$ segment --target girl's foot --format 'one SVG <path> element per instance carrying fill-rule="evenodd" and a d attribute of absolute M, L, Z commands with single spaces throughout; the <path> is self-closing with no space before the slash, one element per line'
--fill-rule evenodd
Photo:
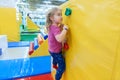
<path fill-rule="evenodd" d="M 54 67 L 57 71 L 58 67 L 57 65 L 53 65 L 53 69 Z"/>

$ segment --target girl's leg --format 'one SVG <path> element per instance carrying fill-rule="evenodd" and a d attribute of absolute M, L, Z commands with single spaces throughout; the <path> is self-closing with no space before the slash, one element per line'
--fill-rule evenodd
<path fill-rule="evenodd" d="M 57 61 L 54 56 L 53 61 L 53 69 L 54 67 L 57 71 L 58 67 L 57 65 Z"/>
<path fill-rule="evenodd" d="M 57 61 L 55 53 L 51 53 L 50 51 L 50 53 L 53 59 L 52 64 L 53 62 L 53 68 L 57 69 L 58 68 L 57 65 Z"/>
<path fill-rule="evenodd" d="M 53 65 L 57 65 L 57 61 L 53 55 Z"/>
<path fill-rule="evenodd" d="M 58 67 L 57 71 L 56 76 L 55 75 L 56 80 L 60 80 L 64 71 L 65 71 L 65 61 L 63 56 L 61 52 L 59 55 L 58 53 L 56 57 L 57 59 Z"/>

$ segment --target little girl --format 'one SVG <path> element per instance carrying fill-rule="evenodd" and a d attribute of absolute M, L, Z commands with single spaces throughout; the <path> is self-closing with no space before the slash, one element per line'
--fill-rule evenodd
<path fill-rule="evenodd" d="M 53 69 L 54 67 L 57 71 L 55 77 L 56 80 L 60 80 L 64 71 L 65 71 L 65 62 L 64 58 L 62 54 L 62 42 L 64 42 L 64 40 L 65 40 L 68 29 L 68 27 L 63 25 L 62 22 L 62 10 L 56 7 L 54 8 L 53 8 L 48 12 L 47 16 L 46 25 L 48 32 L 48 39 L 49 51 L 53 59 Z"/>

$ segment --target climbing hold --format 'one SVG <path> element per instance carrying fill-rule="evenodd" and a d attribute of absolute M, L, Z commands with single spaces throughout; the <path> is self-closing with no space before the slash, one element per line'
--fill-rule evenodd
<path fill-rule="evenodd" d="M 39 34 L 38 35 L 38 43 L 40 46 L 43 42 L 42 36 Z"/>
<path fill-rule="evenodd" d="M 67 16 L 71 15 L 72 11 L 70 8 L 66 8 L 65 15 Z"/>
<path fill-rule="evenodd" d="M 34 50 L 35 50 L 39 47 L 38 40 L 36 37 L 34 40 Z"/>
<path fill-rule="evenodd" d="M 34 51 L 34 43 L 32 42 L 30 42 L 29 53 L 30 56 Z"/>
<path fill-rule="evenodd" d="M 41 33 L 42 37 L 43 35 L 43 37 L 45 41 L 48 37 L 47 33 L 46 35 L 42 30 Z"/>
<path fill-rule="evenodd" d="M 67 42 L 65 43 L 64 44 L 64 49 L 67 50 L 69 49 L 69 46 Z"/>
<path fill-rule="evenodd" d="M 44 37 L 45 41 L 48 37 L 48 35 L 45 35 Z"/>

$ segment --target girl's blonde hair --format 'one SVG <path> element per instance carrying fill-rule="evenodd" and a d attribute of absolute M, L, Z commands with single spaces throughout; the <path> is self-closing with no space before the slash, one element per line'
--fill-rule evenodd
<path fill-rule="evenodd" d="M 55 7 L 51 9 L 50 9 L 47 14 L 46 17 L 46 27 L 48 32 L 49 30 L 49 28 L 52 23 L 51 18 L 50 20 L 51 15 L 52 17 L 56 11 L 61 10 L 59 7 Z"/>

